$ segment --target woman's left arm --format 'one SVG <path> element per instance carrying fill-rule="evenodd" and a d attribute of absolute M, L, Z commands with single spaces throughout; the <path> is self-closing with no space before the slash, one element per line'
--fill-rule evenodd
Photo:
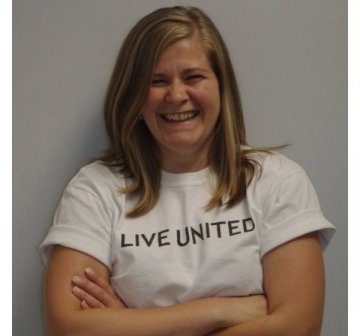
<path fill-rule="evenodd" d="M 268 301 L 268 315 L 250 320 L 239 325 L 216 332 L 210 335 L 225 336 L 289 336 L 320 336 L 324 303 L 325 281 L 323 257 L 319 241 L 316 234 L 312 233 L 293 240 L 278 247 L 266 254 L 263 259 L 264 279 L 264 286 Z"/>

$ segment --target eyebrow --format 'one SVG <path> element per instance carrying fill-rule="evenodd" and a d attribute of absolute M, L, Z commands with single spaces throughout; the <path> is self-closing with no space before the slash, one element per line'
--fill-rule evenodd
<path fill-rule="evenodd" d="M 198 71 L 205 72 L 210 72 L 210 70 L 208 69 L 198 67 L 194 67 L 194 68 L 185 69 L 184 72 L 185 74 Z"/>
<path fill-rule="evenodd" d="M 205 72 L 207 73 L 211 72 L 211 70 L 199 67 L 195 67 L 193 68 L 188 68 L 183 71 L 183 74 L 187 75 L 187 74 L 199 71 L 201 72 Z M 162 73 L 161 73 L 153 73 L 153 76 L 156 77 L 161 77 L 166 75 Z"/>

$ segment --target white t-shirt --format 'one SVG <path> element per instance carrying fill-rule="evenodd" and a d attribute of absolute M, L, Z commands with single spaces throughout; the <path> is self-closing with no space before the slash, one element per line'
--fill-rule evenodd
<path fill-rule="evenodd" d="M 138 218 L 126 218 L 125 214 L 135 203 L 118 190 L 127 182 L 122 176 L 97 161 L 81 169 L 66 188 L 55 215 L 54 222 L 41 246 L 41 251 L 46 264 L 49 258 L 52 246 L 58 244 L 87 253 L 105 264 L 111 271 L 112 286 L 128 307 L 140 308 L 166 306 L 198 298 L 212 296 L 242 296 L 264 292 L 263 283 L 262 258 L 270 250 L 286 242 L 316 230 L 324 249 L 334 233 L 334 228 L 322 214 L 316 194 L 303 169 L 294 162 L 279 154 L 257 154 L 263 170 L 261 177 L 254 179 L 249 186 L 245 200 L 230 208 L 223 207 L 207 211 L 203 210 L 211 196 L 214 176 L 209 168 L 194 173 L 176 174 L 162 172 L 160 198 L 156 206 L 147 214 Z"/>

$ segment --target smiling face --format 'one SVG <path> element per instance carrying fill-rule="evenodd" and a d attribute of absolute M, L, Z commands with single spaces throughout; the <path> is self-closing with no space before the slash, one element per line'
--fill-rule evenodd
<path fill-rule="evenodd" d="M 161 54 L 153 72 L 152 83 L 147 98 L 143 116 L 145 123 L 153 136 L 160 150 L 162 159 L 162 169 L 175 173 L 200 170 L 208 165 L 207 157 L 214 129 L 219 116 L 220 106 L 220 97 L 218 80 L 212 69 L 200 39 L 196 36 L 176 42 L 170 46 Z"/>

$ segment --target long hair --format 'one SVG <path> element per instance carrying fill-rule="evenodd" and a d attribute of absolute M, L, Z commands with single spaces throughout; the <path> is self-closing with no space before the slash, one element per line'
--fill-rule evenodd
<path fill-rule="evenodd" d="M 214 136 L 208 158 L 209 165 L 217 176 L 217 185 L 209 202 L 206 207 L 208 210 L 225 204 L 231 206 L 245 198 L 247 186 L 254 176 L 257 164 L 249 155 L 253 151 L 243 149 L 247 144 L 242 110 L 238 86 L 227 48 L 216 26 L 202 10 L 194 7 L 177 7 L 161 8 L 142 18 L 130 31 L 123 43 L 112 75 L 105 102 L 105 122 L 110 141 L 110 147 L 104 156 L 100 158 L 105 165 L 115 167 L 132 182 L 121 191 L 137 198 L 137 204 L 127 214 L 128 218 L 144 215 L 154 207 L 159 198 L 161 171 L 161 159 L 159 150 L 145 123 L 139 119 L 143 111 L 150 86 L 153 70 L 161 53 L 168 47 L 178 41 L 198 34 L 202 42 L 211 66 L 219 82 L 221 104 L 219 118 L 214 132 Z"/>

